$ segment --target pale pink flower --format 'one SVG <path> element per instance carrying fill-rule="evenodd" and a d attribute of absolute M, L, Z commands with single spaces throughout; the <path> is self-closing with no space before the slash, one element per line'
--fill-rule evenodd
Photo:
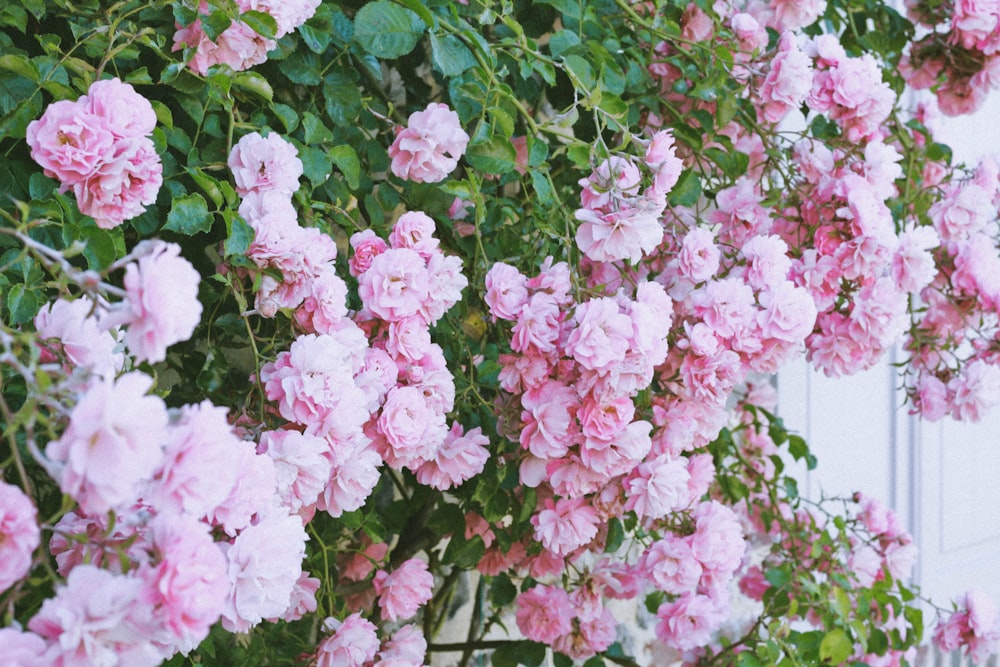
<path fill-rule="evenodd" d="M 230 464 L 235 472 L 235 480 L 225 499 L 210 511 L 208 518 L 211 523 L 221 527 L 226 534 L 232 537 L 239 531 L 247 527 L 255 516 L 262 516 L 274 510 L 278 505 L 276 474 L 274 463 L 268 456 L 257 453 L 252 442 L 239 440 L 230 454 Z"/>
<path fill-rule="evenodd" d="M 316 611 L 318 607 L 316 595 L 322 583 L 319 579 L 310 576 L 307 572 L 303 571 L 293 589 L 289 606 L 283 615 L 268 620 L 274 622 L 281 620 L 288 622 L 299 620 Z"/>
<path fill-rule="evenodd" d="M 555 554 L 565 556 L 577 549 L 590 543 L 597 534 L 598 514 L 585 498 L 547 500 L 542 509 L 532 516 L 531 521 L 534 527 L 534 535 L 544 547 Z"/>
<path fill-rule="evenodd" d="M 4 592 L 17 581 L 27 576 L 31 568 L 33 553 L 40 543 L 40 529 L 37 523 L 37 511 L 32 501 L 21 489 L 0 480 L 0 593 Z"/>
<path fill-rule="evenodd" d="M 140 483 L 151 478 L 162 461 L 167 422 L 166 408 L 159 396 L 146 396 L 153 383 L 151 378 L 139 372 L 131 372 L 115 380 L 107 379 L 93 382 L 71 412 L 69 426 L 60 438 L 49 443 L 45 454 L 51 461 L 62 464 L 59 480 L 61 490 L 77 499 L 84 511 L 99 513 L 136 500 Z"/>
<path fill-rule="evenodd" d="M 455 169 L 469 142 L 469 136 L 462 130 L 458 115 L 444 104 L 431 102 L 426 109 L 410 114 L 407 128 L 400 130 L 389 149 L 392 172 L 399 178 L 424 183 L 439 182 Z"/>
<path fill-rule="evenodd" d="M 81 213 L 93 217 L 99 228 L 111 229 L 120 225 L 126 220 L 139 216 L 145 211 L 147 206 L 155 202 L 162 183 L 162 163 L 151 139 L 145 136 L 117 140 L 115 148 L 87 179 L 74 183 L 73 188 Z"/>
<path fill-rule="evenodd" d="M 583 368 L 590 370 L 600 370 L 624 360 L 629 347 L 633 327 L 631 319 L 621 311 L 616 301 L 611 298 L 602 297 L 593 299 L 578 305 L 572 319 L 576 325 L 570 333 L 565 345 L 566 353 L 572 356 Z"/>
<path fill-rule="evenodd" d="M 425 260 L 415 251 L 407 248 L 392 248 L 374 257 L 368 269 L 358 277 L 358 293 L 366 308 L 379 318 L 391 322 L 418 314 L 428 299 L 430 278 Z"/>
<path fill-rule="evenodd" d="M 662 604 L 656 613 L 660 620 L 656 627 L 656 636 L 669 646 L 679 650 L 685 651 L 708 645 L 712 636 L 726 617 L 728 610 L 720 608 L 716 601 L 706 595 L 687 593 L 675 601 Z"/>
<path fill-rule="evenodd" d="M 380 569 L 376 574 L 373 582 L 376 593 L 379 597 L 379 604 L 382 619 L 390 621 L 405 620 L 411 618 L 433 595 L 434 576 L 428 569 L 427 563 L 419 559 L 408 559 L 390 573 Z"/>
<path fill-rule="evenodd" d="M 165 442 L 164 459 L 148 489 L 145 499 L 161 511 L 185 512 L 197 518 L 205 517 L 226 499 L 236 481 L 236 471 L 232 464 L 232 459 L 240 441 L 227 421 L 227 408 L 214 406 L 207 400 L 199 404 L 183 406 L 168 427 Z"/>
<path fill-rule="evenodd" d="M 463 298 L 461 292 L 468 284 L 468 280 L 462 272 L 463 264 L 462 260 L 459 256 L 451 255 L 445 255 L 439 252 L 434 252 L 427 262 L 428 282 L 428 297 L 420 311 L 424 320 L 430 324 L 434 324 L 454 305 Z"/>
<path fill-rule="evenodd" d="M 658 194 L 667 194 L 677 182 L 683 168 L 683 161 L 676 156 L 674 138 L 670 129 L 657 131 L 652 137 L 645 153 L 644 162 L 655 170 L 653 190 Z"/>
<path fill-rule="evenodd" d="M 527 279 L 519 270 L 509 264 L 498 262 L 492 265 L 485 278 L 485 301 L 495 322 L 497 318 L 511 321 L 516 320 L 521 309 L 528 300 Z"/>
<path fill-rule="evenodd" d="M 361 371 L 367 342 L 362 332 L 356 328 L 337 330 L 330 334 L 307 334 L 296 339 L 287 351 L 279 354 L 275 362 L 266 364 L 261 370 L 261 377 L 268 399 L 278 402 L 278 410 L 284 418 L 306 427 L 306 433 L 321 437 L 333 432 L 343 439 L 360 433 L 362 425 L 369 417 L 367 396 L 354 383 L 354 375 Z"/>
<path fill-rule="evenodd" d="M 259 449 L 274 461 L 278 495 L 290 512 L 297 512 L 302 508 L 314 505 L 318 497 L 328 483 L 332 467 L 328 455 L 329 445 L 321 438 L 291 430 L 264 431 L 261 435 Z"/>
<path fill-rule="evenodd" d="M 189 339 L 201 318 L 202 306 L 198 298 L 199 274 L 187 260 L 180 256 L 180 246 L 156 240 L 141 242 L 134 252 L 136 260 L 127 265 L 124 280 L 126 300 L 112 309 L 101 325 L 107 328 L 119 325 L 127 326 L 125 341 L 130 352 L 140 361 L 158 362 L 165 359 L 167 346 Z"/>
<path fill-rule="evenodd" d="M 435 458 L 427 461 L 416 472 L 417 480 L 421 483 L 440 490 L 446 490 L 457 486 L 480 473 L 489 457 L 489 440 L 482 432 L 480 427 L 473 428 L 463 434 L 461 424 L 455 423 L 436 453 Z"/>
<path fill-rule="evenodd" d="M 43 638 L 33 632 L 23 631 L 13 627 L 0 628 L 0 647 L 3 647 L 4 662 L 10 667 L 32 667 L 45 664 L 46 654 L 48 646 Z"/>
<path fill-rule="evenodd" d="M 515 615 L 517 624 L 524 636 L 533 641 L 550 644 L 560 637 L 569 633 L 572 629 L 572 621 L 574 614 L 569 595 L 565 589 L 555 586 L 537 585 L 518 595 L 516 602 L 517 609 Z"/>
<path fill-rule="evenodd" d="M 117 350 L 116 331 L 112 332 L 103 327 L 97 315 L 97 305 L 89 299 L 80 298 L 72 300 L 58 299 L 43 306 L 34 319 L 37 334 L 40 341 L 53 340 L 44 344 L 65 356 L 68 371 L 74 368 L 84 368 L 97 375 L 112 376 L 124 369 L 125 360 L 123 354 Z M 47 353 L 43 353 L 43 360 L 51 360 Z"/>
<path fill-rule="evenodd" d="M 245 632 L 266 618 L 280 617 L 290 605 L 293 590 L 302 573 L 302 562 L 305 555 L 305 543 L 308 537 L 298 516 L 273 512 L 255 524 L 243 529 L 232 543 L 222 545 L 227 561 L 227 570 L 230 588 L 222 615 L 222 625 L 231 632 Z"/>
<path fill-rule="evenodd" d="M 592 261 L 609 262 L 627 259 L 635 265 L 646 255 L 651 254 L 663 241 L 663 227 L 659 219 L 666 207 L 665 195 L 659 194 L 653 198 L 637 197 L 631 202 L 622 202 L 619 209 L 607 212 L 588 208 L 577 209 L 575 216 L 582 224 L 578 227 L 575 237 L 578 247 Z"/>
<path fill-rule="evenodd" d="M 128 138 L 152 135 L 155 128 L 157 120 L 153 107 L 147 99 L 135 91 L 131 84 L 125 83 L 116 78 L 94 81 L 88 90 L 87 94 L 79 99 L 78 103 L 85 106 L 91 113 L 107 121 L 109 129 L 119 138 Z"/>
<path fill-rule="evenodd" d="M 695 511 L 695 532 L 691 539 L 692 552 L 706 570 L 728 575 L 732 573 L 739 565 L 746 548 L 743 532 L 736 515 L 730 508 L 714 500 L 701 503 Z"/>
<path fill-rule="evenodd" d="M 933 637 L 934 642 L 942 651 L 950 652 L 963 648 L 977 664 L 1000 651 L 1000 613 L 995 602 L 982 592 L 977 590 L 971 590 L 955 600 L 955 611 L 945 619 L 939 621 Z"/>
<path fill-rule="evenodd" d="M 695 558 L 689 541 L 668 533 L 664 538 L 653 543 L 643 554 L 640 565 L 646 576 L 658 590 L 674 595 L 695 592 L 702 574 L 702 564 Z"/>
<path fill-rule="evenodd" d="M 571 440 L 572 414 L 579 399 L 572 388 L 551 380 L 522 394 L 521 401 L 524 410 L 521 416 L 524 425 L 520 432 L 519 441 L 523 447 L 539 458 L 558 458 L 567 452 Z"/>
<path fill-rule="evenodd" d="M 948 382 L 949 393 L 952 397 L 951 402 L 951 416 L 957 420 L 977 422 L 985 415 L 988 409 L 1000 403 L 1000 369 L 984 360 L 976 359 L 967 364 L 957 376 Z"/>
<path fill-rule="evenodd" d="M 317 653 L 317 667 L 362 667 L 375 657 L 379 644 L 376 628 L 372 623 L 355 613 L 347 617 L 343 622 L 330 618 L 324 624 L 324 629 L 333 632 L 320 643 Z"/>
<path fill-rule="evenodd" d="M 241 197 L 253 192 L 275 191 L 290 196 L 299 188 L 299 179 L 303 172 L 303 166 L 298 156 L 297 149 L 289 142 L 276 133 L 269 133 L 266 137 L 255 132 L 243 136 L 231 150 L 227 163 L 233 174 L 237 192 Z"/>
<path fill-rule="evenodd" d="M 773 235 L 754 236 L 743 245 L 742 252 L 748 263 L 746 280 L 754 289 L 767 291 L 772 289 L 787 279 L 791 266 L 791 259 L 787 256 L 788 246 L 780 237 Z"/>
<path fill-rule="evenodd" d="M 640 464 L 624 484 L 627 498 L 624 509 L 635 511 L 640 518 L 657 518 L 687 506 L 693 500 L 689 487 L 691 476 L 686 466 L 686 460 L 682 457 L 672 457 L 665 453 Z"/>
<path fill-rule="evenodd" d="M 770 69 L 761 85 L 760 94 L 763 104 L 761 112 L 765 120 L 774 123 L 780 122 L 791 110 L 796 109 L 804 102 L 812 87 L 812 70 L 810 58 L 799 49 L 792 33 L 785 32 L 779 41 L 778 52 L 772 61 Z"/>
<path fill-rule="evenodd" d="M 307 21 L 312 18 L 321 3 L 321 0 L 255 0 L 251 6 L 262 12 L 269 14 L 275 19 L 277 26 L 275 37 L 278 39 L 295 30 Z"/>
<path fill-rule="evenodd" d="M 152 640 L 153 621 L 150 608 L 142 602 L 144 583 L 138 578 L 114 574 L 83 563 L 71 570 L 64 585 L 57 585 L 55 596 L 44 601 L 40 610 L 29 622 L 28 627 L 49 642 L 50 648 L 45 658 L 60 667 L 84 667 L 95 665 L 130 667 L 157 666 L 163 661 L 163 656 Z"/>
<path fill-rule="evenodd" d="M 113 153 L 117 139 L 107 119 L 95 115 L 82 103 L 65 100 L 50 103 L 41 118 L 28 124 L 26 132 L 26 140 L 31 150 L 31 157 L 43 168 L 45 175 L 58 179 L 64 190 L 88 178 Z"/>
<path fill-rule="evenodd" d="M 970 183 L 963 186 L 957 186 L 947 189 L 943 199 L 933 204 L 928 212 L 942 241 L 959 240 L 973 236 L 984 228 L 987 222 L 995 213 L 990 195 L 985 189 L 974 183 Z"/>
<path fill-rule="evenodd" d="M 317 504 L 318 509 L 328 512 L 332 517 L 340 517 L 343 513 L 359 509 L 371 494 L 380 479 L 379 467 L 383 461 L 376 451 L 367 446 L 362 446 L 352 450 L 340 460 L 334 463 L 329 481 L 319 498 Z"/>
<path fill-rule="evenodd" d="M 400 216 L 394 224 L 388 240 L 392 248 L 408 248 L 415 251 L 425 259 L 429 259 L 437 250 L 440 241 L 434 237 L 435 231 L 435 221 L 421 211 L 410 211 Z"/>
<path fill-rule="evenodd" d="M 516 322 L 512 329 L 511 346 L 514 351 L 526 354 L 544 354 L 554 351 L 560 334 L 560 325 L 565 315 L 556 299 L 550 294 L 543 292 L 536 292 L 521 307 L 520 311 L 516 316 Z"/>
<path fill-rule="evenodd" d="M 171 655 L 178 651 L 187 653 L 203 641 L 214 623 L 219 620 L 229 591 L 226 558 L 211 537 L 207 524 L 177 514 L 164 514 L 156 517 L 151 524 L 147 539 L 157 554 L 154 563 L 140 569 L 139 576 L 146 584 L 142 599 L 155 613 L 163 627 L 163 635 L 156 635 L 155 642 L 163 645 L 165 655 Z"/>
<path fill-rule="evenodd" d="M 698 283 L 712 278 L 719 269 L 721 254 L 718 247 L 715 243 L 714 234 L 709 230 L 698 226 L 686 233 L 681 242 L 681 247 L 677 256 L 679 273 L 693 282 Z"/>
<path fill-rule="evenodd" d="M 795 286 L 791 281 L 785 280 L 761 298 L 764 309 L 758 313 L 757 319 L 764 337 L 773 338 L 790 343 L 800 343 L 811 333 L 816 322 L 817 310 L 815 303 L 805 288 Z"/>
<path fill-rule="evenodd" d="M 398 629 L 384 644 L 378 654 L 381 666 L 388 667 L 385 661 L 400 660 L 400 667 L 407 665 L 411 667 L 419 667 L 424 664 L 427 647 L 427 642 L 420 627 L 414 624 L 408 624 Z"/>
<path fill-rule="evenodd" d="M 914 226 L 906 228 L 899 236 L 899 244 L 893 256 L 891 266 L 891 274 L 899 290 L 908 293 L 917 293 L 932 282 L 936 274 L 937 270 L 931 250 L 939 245 L 940 240 L 936 231 L 932 227 Z"/>
<path fill-rule="evenodd" d="M 122 573 L 132 563 L 141 563 L 148 558 L 145 541 L 137 537 L 141 526 L 135 521 L 122 517 L 116 517 L 112 525 L 109 514 L 86 515 L 79 511 L 71 511 L 63 515 L 53 528 L 53 533 L 48 545 L 49 551 L 56 561 L 58 573 L 65 577 L 76 567 L 84 563 L 117 573 Z"/>
<path fill-rule="evenodd" d="M 210 67 L 220 64 L 226 65 L 234 71 L 240 71 L 248 69 L 267 60 L 267 53 L 277 46 L 276 41 L 264 38 L 242 21 L 235 21 L 213 41 L 208 36 L 202 27 L 200 17 L 187 26 L 178 28 L 174 35 L 172 52 L 192 47 L 195 51 L 187 65 L 191 70 L 203 76 L 207 74 Z"/>
<path fill-rule="evenodd" d="M 773 11 L 772 26 L 779 31 L 792 30 L 805 27 L 811 24 L 822 15 L 826 7 L 826 3 L 822 0 L 770 0 L 768 4 Z"/>
<path fill-rule="evenodd" d="M 385 437 L 391 457 L 387 457 L 387 462 L 392 466 L 398 468 L 403 466 L 415 468 L 430 460 L 434 459 L 448 432 L 444 426 L 444 415 L 429 407 L 423 393 L 417 388 L 410 386 L 399 386 L 389 391 L 377 422 L 378 430 Z"/>

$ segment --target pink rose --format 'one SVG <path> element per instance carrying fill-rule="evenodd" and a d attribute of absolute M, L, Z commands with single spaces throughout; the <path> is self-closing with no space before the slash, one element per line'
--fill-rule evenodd
<path fill-rule="evenodd" d="M 317 667 L 362 667 L 374 658 L 379 646 L 379 642 L 375 626 L 355 612 L 342 622 L 330 618 L 324 625 L 326 629 L 335 631 L 320 643 L 317 653 Z"/>
<path fill-rule="evenodd" d="M 434 578 L 424 561 L 417 559 L 410 559 L 404 562 L 391 573 L 381 570 L 376 573 L 373 583 L 378 596 L 382 619 L 390 621 L 405 620 L 411 618 L 431 597 L 433 593 Z"/>
<path fill-rule="evenodd" d="M 424 183 L 440 182 L 456 168 L 458 160 L 464 152 L 470 138 L 461 128 L 458 115 L 444 104 L 432 103 L 424 110 L 410 114 L 407 127 L 399 132 L 389 149 L 392 172 L 399 178 Z"/>
<path fill-rule="evenodd" d="M 392 248 L 378 255 L 373 259 L 369 268 L 358 277 L 359 285 L 359 295 L 366 308 L 380 318 L 387 321 L 395 321 L 418 314 L 428 299 L 428 289 L 429 277 L 425 260 L 416 251 L 406 248 Z"/>
<path fill-rule="evenodd" d="M 567 591 L 559 586 L 537 585 L 518 595 L 516 602 L 517 608 L 515 615 L 517 624 L 524 636 L 533 641 L 550 644 L 560 637 L 572 631 L 572 621 L 575 614 Z"/>
<path fill-rule="evenodd" d="M 255 131 L 242 137 L 233 148 L 229 156 L 227 163 L 233 174 L 238 194 L 244 196 L 251 192 L 275 191 L 290 196 L 300 187 L 298 181 L 303 172 L 303 166 L 297 155 L 297 150 L 293 145 L 276 133 L 270 133 L 265 137 Z"/>
<path fill-rule="evenodd" d="M 27 576 L 31 568 L 33 553 L 40 543 L 40 531 L 37 521 L 37 511 L 31 499 L 17 487 L 0 481 L 0 593 L 4 592 L 17 581 Z"/>
<path fill-rule="evenodd" d="M 151 478 L 163 459 L 163 448 L 166 436 L 167 414 L 165 405 L 160 397 L 146 395 L 154 383 L 151 378 L 139 372 L 131 372 L 116 379 L 104 378 L 92 384 L 71 412 L 69 426 L 60 438 L 49 443 L 45 452 L 49 459 L 62 465 L 59 481 L 61 490 L 77 499 L 87 513 L 100 513 L 136 500 L 140 483 Z"/>
<path fill-rule="evenodd" d="M 106 120 L 88 111 L 85 105 L 70 101 L 65 100 L 55 102 L 47 107 L 41 118 L 28 124 L 26 132 L 26 140 L 31 149 L 31 156 L 43 169 L 46 175 L 57 178 L 65 189 L 88 178 L 113 153 L 116 142 L 116 136 Z"/>
<path fill-rule="evenodd" d="M 124 282 L 127 299 L 109 313 L 103 325 L 107 328 L 117 325 L 127 325 L 125 343 L 139 361 L 159 362 L 165 359 L 167 346 L 189 339 L 201 318 L 202 306 L 198 299 L 199 274 L 189 262 L 180 256 L 180 246 L 156 240 L 140 242 L 133 254 L 138 258 L 126 267 Z"/>
<path fill-rule="evenodd" d="M 435 223 L 431 218 L 422 212 L 412 211 L 403 214 L 395 223 L 389 237 L 389 242 L 393 248 L 408 248 L 415 251 L 425 259 L 429 259 L 437 249 L 439 242 L 434 236 L 435 232 Z"/>

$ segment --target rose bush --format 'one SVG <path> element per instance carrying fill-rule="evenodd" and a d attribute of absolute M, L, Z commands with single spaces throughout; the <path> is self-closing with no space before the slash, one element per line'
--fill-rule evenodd
<path fill-rule="evenodd" d="M 817 464 L 805 443 L 778 418 L 770 375 L 801 354 L 831 377 L 868 369 L 899 344 L 909 407 L 928 419 L 977 419 L 999 401 L 1000 162 L 958 165 L 923 123 L 934 107 L 902 108 L 905 87 L 930 88 L 945 114 L 972 110 L 992 83 L 1000 14 L 992 3 L 912 0 L 905 16 L 875 0 L 531 1 L 103 0 L 15 0 L 0 6 L 0 278 L 0 603 L 0 659 L 23 665 L 288 664 L 347 665 L 516 664 L 908 664 L 923 636 L 925 610 L 935 609 L 934 642 L 983 660 L 1000 643 L 1000 611 L 975 590 L 958 596 L 951 610 L 932 607 L 909 582 L 916 549 L 894 512 L 864 494 L 816 502 L 800 497 L 787 463 Z M 647 644 L 626 612 L 652 628 Z M 455 629 L 463 602 L 469 625 Z"/>

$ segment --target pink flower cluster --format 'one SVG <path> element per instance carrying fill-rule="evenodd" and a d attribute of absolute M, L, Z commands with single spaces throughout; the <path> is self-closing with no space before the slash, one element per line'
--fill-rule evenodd
<path fill-rule="evenodd" d="M 19 488 L 0 480 L 0 593 L 4 592 L 17 582 L 27 576 L 31 569 L 35 549 L 39 546 L 41 534 L 37 519 L 37 511 L 31 499 Z"/>
<path fill-rule="evenodd" d="M 111 229 L 144 212 L 147 206 L 155 202 L 162 180 L 162 165 L 151 138 L 157 119 L 151 104 L 130 85 L 117 79 L 94 81 L 86 94 L 75 101 L 61 100 L 48 106 L 40 119 L 30 122 L 25 133 L 32 157 L 43 169 L 45 174 L 60 181 L 61 193 L 72 188 L 81 212 L 93 218 L 100 228 Z"/>
<path fill-rule="evenodd" d="M 256 132 L 243 136 L 233 148 L 227 161 L 234 177 L 237 193 L 243 198 L 238 212 L 254 230 L 255 236 L 246 254 L 258 267 L 260 283 L 256 296 L 257 312 L 266 317 L 274 317 L 279 310 L 292 310 L 296 319 L 305 329 L 328 334 L 346 317 L 346 283 L 335 273 L 336 246 L 331 238 L 317 229 L 301 227 L 291 198 L 304 171 L 295 146 L 274 132 L 264 136 Z M 267 269 L 275 269 L 281 276 L 280 281 Z"/>
<path fill-rule="evenodd" d="M 1000 326 L 1000 256 L 988 226 L 996 219 L 996 208 L 1000 201 L 1000 168 L 994 159 L 982 160 L 973 177 L 965 181 L 953 181 L 942 187 L 942 198 L 928 211 L 933 227 L 917 228 L 936 241 L 933 248 L 933 263 L 928 262 L 927 273 L 930 277 L 919 293 L 925 308 L 914 314 L 907 346 L 913 371 L 907 378 L 907 390 L 915 407 L 926 419 L 937 420 L 947 415 L 960 420 L 979 421 L 990 408 L 1000 403 L 1000 373 L 994 341 Z"/>
<path fill-rule="evenodd" d="M 355 612 L 342 621 L 329 617 L 324 624 L 324 630 L 330 633 L 319 645 L 317 653 L 317 667 L 363 667 L 374 664 L 390 667 L 423 667 L 427 644 L 419 627 L 415 625 L 403 625 L 389 639 L 380 643 L 374 625 Z"/>
<path fill-rule="evenodd" d="M 929 2 L 925 0 L 907 0 L 905 4 L 910 19 L 931 31 L 912 43 L 899 68 L 914 89 L 931 89 L 935 94 L 941 111 L 950 116 L 972 113 L 981 106 L 988 92 L 1000 86 L 1000 6 L 991 1 L 971 0 L 950 0 L 946 2 Z"/>
<path fill-rule="evenodd" d="M 955 609 L 947 618 L 940 620 L 934 633 L 933 641 L 941 650 L 949 652 L 963 649 L 976 664 L 984 662 L 989 656 L 1000 653 L 1000 610 L 990 598 L 978 590 L 972 590 L 955 600 Z"/>
<path fill-rule="evenodd" d="M 239 12 L 257 11 L 271 15 L 278 26 L 273 40 L 259 34 L 246 23 L 238 19 L 233 22 L 213 40 L 204 31 L 201 17 L 210 14 L 209 3 L 202 1 L 199 5 L 199 17 L 187 26 L 178 25 L 174 37 L 173 50 L 193 49 L 193 54 L 187 64 L 191 70 L 205 76 L 211 66 L 223 64 L 235 71 L 245 70 L 267 61 L 267 54 L 277 46 L 277 39 L 295 30 L 313 16 L 321 0 L 237 0 L 236 4 Z"/>
<path fill-rule="evenodd" d="M 651 173 L 653 183 L 642 190 L 643 175 L 638 163 L 629 158 L 613 156 L 603 161 L 589 177 L 580 181 L 582 208 L 577 210 L 575 216 L 581 223 L 576 232 L 576 241 L 582 252 L 593 261 L 614 261 L 627 259 L 634 264 L 655 250 L 663 239 L 663 228 L 659 219 L 666 207 L 666 196 L 677 182 L 681 172 L 682 162 L 676 156 L 671 132 L 664 130 L 655 134 L 649 143 L 642 162 Z"/>
<path fill-rule="evenodd" d="M 441 181 L 455 169 L 469 142 L 469 137 L 461 127 L 458 115 L 443 103 L 430 103 L 425 110 L 410 114 L 406 128 L 398 129 L 395 138 L 389 149 L 392 173 L 402 179 L 422 183 L 432 183 Z"/>
<path fill-rule="evenodd" d="M 153 379 L 136 371 L 120 376 L 94 376 L 83 388 L 61 437 L 49 443 L 44 454 L 62 489 L 79 503 L 77 509 L 64 515 L 56 524 L 48 547 L 66 581 L 27 624 L 47 664 L 157 665 L 174 654 L 195 649 L 219 620 L 228 630 L 243 632 L 265 619 L 295 619 L 315 606 L 314 595 L 319 582 L 301 571 L 307 537 L 297 509 L 279 495 L 277 467 L 271 458 L 237 437 L 223 409 L 206 402 L 169 411 L 159 397 L 148 394 Z M 4 560 L 12 568 L 24 566 L 15 553 L 31 547 L 31 530 L 6 530 Z M 212 531 L 230 536 L 217 542 Z M 14 498 L 3 505 L 18 508 Z"/>

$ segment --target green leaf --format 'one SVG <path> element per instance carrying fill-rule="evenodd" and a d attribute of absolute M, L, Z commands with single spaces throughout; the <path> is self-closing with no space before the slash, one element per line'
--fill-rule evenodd
<path fill-rule="evenodd" d="M 427 27 L 417 14 L 386 0 L 377 0 L 364 6 L 355 17 L 353 38 L 370 54 L 379 58 L 393 59 L 402 56 L 413 50 Z"/>
<path fill-rule="evenodd" d="M 625 533 L 622 523 L 619 519 L 612 517 L 608 523 L 608 530 L 605 547 L 604 549 L 605 553 L 612 553 L 618 550 L 624 541 Z"/>
<path fill-rule="evenodd" d="M 839 665 L 848 659 L 853 652 L 853 645 L 846 631 L 840 628 L 837 628 L 828 632 L 823 638 L 820 644 L 819 651 L 820 659 L 824 664 Z"/>
<path fill-rule="evenodd" d="M 174 199 L 164 229 L 190 236 L 202 232 L 210 231 L 212 224 L 212 217 L 208 209 L 207 202 L 201 194 L 194 193 Z"/>
<path fill-rule="evenodd" d="M 479 171 L 490 174 L 504 174 L 513 170 L 516 163 L 516 150 L 509 140 L 495 136 L 483 139 L 478 139 L 470 143 L 467 149 L 466 158 L 472 167 Z"/>
<path fill-rule="evenodd" d="M 485 545 L 481 537 L 476 535 L 467 541 L 457 536 L 453 536 L 447 547 L 443 556 L 444 562 L 451 563 L 462 569 L 471 569 L 475 567 L 482 558 L 485 551 Z"/>
<path fill-rule="evenodd" d="M 673 206 L 692 206 L 697 203 L 701 195 L 702 189 L 701 180 L 695 171 L 691 169 L 686 169 L 682 173 L 677 182 L 671 191 L 668 197 L 669 203 Z"/>
<path fill-rule="evenodd" d="M 330 149 L 326 154 L 342 173 L 347 181 L 349 187 L 353 190 L 357 190 L 359 186 L 360 176 L 360 163 L 357 155 L 354 149 L 350 145 L 344 144 Z"/>
<path fill-rule="evenodd" d="M 203 30 L 210 40 L 215 42 L 224 31 L 229 28 L 232 22 L 232 18 L 222 11 L 213 11 L 210 15 L 201 17 L 201 25 Z"/>
<path fill-rule="evenodd" d="M 335 138 L 332 132 L 313 113 L 306 111 L 302 117 L 302 125 L 304 132 L 304 141 L 309 144 L 323 143 L 332 142 Z"/>
<path fill-rule="evenodd" d="M 255 237 L 255 233 L 252 227 L 242 218 L 238 216 L 233 216 L 227 220 L 227 238 L 223 245 L 223 250 L 225 257 L 240 256 L 245 255 L 250 245 L 253 241 Z"/>
<path fill-rule="evenodd" d="M 278 27 L 276 21 L 273 16 L 265 12 L 252 10 L 241 14 L 240 21 L 244 23 L 264 38 L 273 40 L 276 36 Z"/>
<path fill-rule="evenodd" d="M 440 37 L 435 33 L 431 33 L 430 37 L 432 61 L 436 69 L 447 77 L 454 77 L 475 66 L 476 62 L 474 55 L 459 38 L 453 35 L 447 35 Z"/>
<path fill-rule="evenodd" d="M 13 285 L 6 296 L 5 303 L 10 314 L 10 320 L 11 324 L 22 324 L 31 320 L 39 310 L 39 304 L 35 291 L 27 288 L 24 284 L 19 283 Z"/>
<path fill-rule="evenodd" d="M 21 55 L 8 54 L 0 57 L 0 69 L 8 70 L 35 82 L 39 80 L 40 74 L 34 62 L 25 56 Z"/>
<path fill-rule="evenodd" d="M 517 595 L 517 589 L 506 574 L 502 573 L 495 578 L 490 587 L 490 599 L 494 606 L 498 607 L 503 607 L 513 602 Z"/>
<path fill-rule="evenodd" d="M 238 88 L 254 94 L 269 102 L 273 99 L 273 90 L 267 79 L 263 76 L 255 72 L 244 71 L 235 73 L 232 77 L 233 84 Z"/>

